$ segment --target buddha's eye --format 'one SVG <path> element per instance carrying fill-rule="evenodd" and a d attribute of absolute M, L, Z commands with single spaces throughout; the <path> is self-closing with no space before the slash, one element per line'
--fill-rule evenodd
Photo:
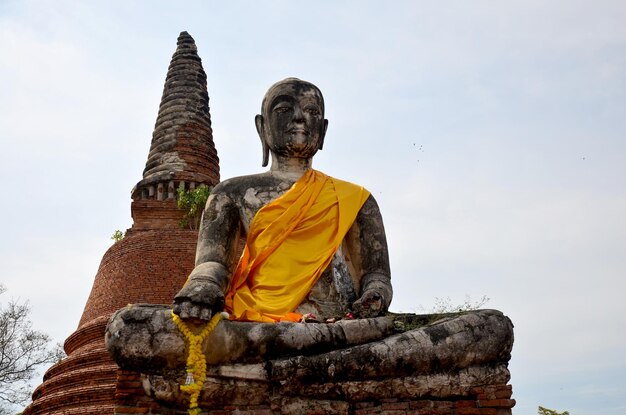
<path fill-rule="evenodd" d="M 303 111 L 313 116 L 317 116 L 321 114 L 320 110 L 316 107 L 314 106 L 306 106 Z"/>
<path fill-rule="evenodd" d="M 291 109 L 291 107 L 289 106 L 276 106 L 273 110 L 274 112 L 279 113 L 286 113 L 290 111 Z"/>

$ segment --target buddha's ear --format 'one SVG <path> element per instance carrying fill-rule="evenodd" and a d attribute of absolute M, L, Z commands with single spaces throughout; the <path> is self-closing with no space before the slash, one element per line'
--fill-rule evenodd
<path fill-rule="evenodd" d="M 261 141 L 262 147 L 262 167 L 266 167 L 268 165 L 269 157 L 269 148 L 265 136 L 264 123 L 264 119 L 262 115 L 258 114 L 255 117 L 255 123 L 257 131 Z"/>
<path fill-rule="evenodd" d="M 319 150 L 322 150 L 326 133 L 328 126 L 328 120 L 324 118 L 324 122 L 323 129 L 320 135 L 320 141 Z"/>

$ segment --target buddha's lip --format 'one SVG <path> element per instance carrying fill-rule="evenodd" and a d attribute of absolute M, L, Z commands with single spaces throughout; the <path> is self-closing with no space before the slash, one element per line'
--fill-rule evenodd
<path fill-rule="evenodd" d="M 302 133 L 307 134 L 309 133 L 307 129 L 298 127 L 293 127 L 289 129 L 288 128 L 287 132 L 292 133 Z"/>

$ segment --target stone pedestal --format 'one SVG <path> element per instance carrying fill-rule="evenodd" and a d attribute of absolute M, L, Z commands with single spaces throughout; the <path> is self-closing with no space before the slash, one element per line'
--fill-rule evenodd
<path fill-rule="evenodd" d="M 213 377 L 207 379 L 205 390 L 201 400 L 202 414 L 213 415 L 267 415 L 300 414 L 364 415 L 368 414 L 399 415 L 509 415 L 516 401 L 512 397 L 512 387 L 504 382 L 471 387 L 462 395 L 456 395 L 451 390 L 448 397 L 417 396 L 410 398 L 386 398 L 363 400 L 331 399 L 321 399 L 310 397 L 283 395 L 280 387 L 272 388 L 261 382 L 245 382 Z M 187 413 L 185 409 L 169 407 L 146 393 L 144 386 L 147 381 L 146 376 L 134 371 L 118 370 L 116 415 L 150 414 L 173 415 L 183 415 Z M 209 388 L 217 391 L 221 389 L 225 398 L 234 387 L 246 392 L 246 403 L 240 403 L 236 398 L 229 403 L 207 402 Z M 381 388 L 386 389 L 382 382 Z"/>
<path fill-rule="evenodd" d="M 326 324 L 280 323 L 276 324 L 221 322 L 202 346 L 208 362 L 207 376 L 198 404 L 206 414 L 413 414 L 460 415 L 479 414 L 508 415 L 514 405 L 508 363 L 513 342 L 513 326 L 508 318 L 496 310 L 481 310 L 472 312 L 438 316 L 393 314 L 383 317 Z M 185 414 L 189 396 L 179 391 L 179 384 L 184 382 L 186 349 L 184 341 L 173 324 L 167 308 L 138 305 L 118 311 L 108 323 L 106 345 L 121 369 L 117 377 L 116 414 L 151 414 L 172 415 Z"/>

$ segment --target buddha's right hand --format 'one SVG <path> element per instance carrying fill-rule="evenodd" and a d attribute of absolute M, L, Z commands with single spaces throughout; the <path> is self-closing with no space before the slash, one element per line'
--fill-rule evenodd
<path fill-rule="evenodd" d="M 175 297 L 174 300 L 173 312 L 183 319 L 190 319 L 192 318 L 209 321 L 214 314 L 223 310 L 224 304 L 224 295 L 221 287 L 214 282 L 201 279 L 195 279 L 191 278 Z"/>

